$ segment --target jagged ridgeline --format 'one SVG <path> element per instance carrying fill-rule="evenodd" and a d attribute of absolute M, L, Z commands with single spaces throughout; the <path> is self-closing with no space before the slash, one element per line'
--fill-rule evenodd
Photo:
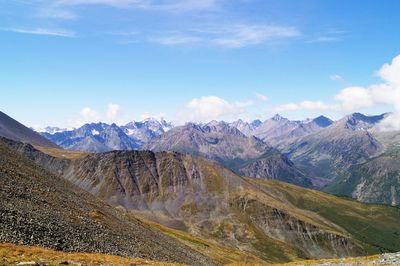
<path fill-rule="evenodd" d="M 72 154 L 68 151 L 46 148 L 41 151 L 30 145 L 3 139 L 7 144 L 37 163 L 115 206 L 121 206 L 127 209 L 128 213 L 152 222 L 147 223 L 160 229 L 165 233 L 188 245 L 217 263 L 226 263 L 238 261 L 267 262 L 284 262 L 302 259 L 353 256 L 400 250 L 400 212 L 398 208 L 380 205 L 369 205 L 319 192 L 305 189 L 279 182 L 241 177 L 217 163 L 201 158 L 180 154 L 175 152 L 121 151 L 93 154 Z"/>

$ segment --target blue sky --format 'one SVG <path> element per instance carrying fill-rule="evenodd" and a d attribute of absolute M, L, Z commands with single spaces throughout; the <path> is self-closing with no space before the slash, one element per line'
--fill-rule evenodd
<path fill-rule="evenodd" d="M 121 123 L 149 116 L 162 116 L 178 122 L 191 120 L 204 121 L 215 119 L 257 118 L 266 119 L 278 112 L 292 119 L 302 119 L 323 113 L 335 119 L 354 111 L 373 113 L 398 110 L 398 100 L 381 99 L 381 91 L 375 88 L 387 85 L 396 93 L 399 85 L 395 79 L 399 63 L 393 59 L 400 54 L 400 2 L 396 0 L 377 1 L 373 0 L 305 0 L 301 1 L 239 0 L 113 0 L 2 0 L 0 4 L 0 72 L 1 110 L 30 126 L 56 125 L 69 127 L 97 120 Z M 377 74 L 384 64 L 389 64 L 391 76 Z"/>

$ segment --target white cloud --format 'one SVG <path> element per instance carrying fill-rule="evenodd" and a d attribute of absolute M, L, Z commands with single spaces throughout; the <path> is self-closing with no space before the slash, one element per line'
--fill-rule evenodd
<path fill-rule="evenodd" d="M 334 81 L 343 81 L 343 80 L 342 76 L 341 76 L 337 74 L 333 74 L 329 76 L 330 79 Z"/>
<path fill-rule="evenodd" d="M 322 101 L 308 101 L 308 100 L 298 103 L 293 103 L 285 104 L 277 106 L 274 110 L 278 112 L 285 112 L 302 110 L 313 111 L 328 111 L 340 113 L 346 113 L 356 111 L 365 108 L 372 107 L 375 103 L 369 91 L 361 87 L 349 87 L 342 90 L 336 95 L 333 97 L 336 102 L 332 103 L 326 103 Z"/>
<path fill-rule="evenodd" d="M 392 85 L 397 86 L 397 89 L 400 85 L 400 55 L 399 55 L 393 59 L 391 63 L 392 64 L 386 64 L 379 70 L 377 74 L 384 80 L 388 83 Z"/>
<path fill-rule="evenodd" d="M 89 123 L 102 122 L 122 124 L 127 122 L 121 114 L 121 107 L 117 104 L 109 103 L 104 112 L 99 112 L 95 110 L 90 107 L 86 107 L 82 109 L 79 113 L 79 117 L 74 119 L 68 119 L 68 126 L 76 128 L 81 126 L 84 124 Z"/>
<path fill-rule="evenodd" d="M 99 118 L 99 116 L 98 112 L 94 110 L 89 107 L 86 107 L 82 109 L 80 113 L 81 117 L 82 118 L 86 121 L 91 121 L 95 120 Z"/>
<path fill-rule="evenodd" d="M 178 123 L 183 123 L 188 121 L 199 122 L 207 122 L 211 120 L 231 119 L 240 114 L 244 113 L 247 107 L 253 105 L 253 101 L 244 101 L 230 102 L 224 99 L 220 98 L 216 96 L 204 96 L 199 98 L 195 98 L 188 102 L 182 112 L 178 114 Z"/>
<path fill-rule="evenodd" d="M 261 101 L 267 101 L 268 99 L 268 97 L 266 95 L 256 92 L 254 93 L 257 99 Z"/>
<path fill-rule="evenodd" d="M 37 35 L 47 35 L 52 36 L 65 37 L 72 38 L 76 36 L 75 32 L 61 29 L 55 29 L 35 28 L 31 29 L 25 28 L 9 28 L 5 29 L 1 29 L 4 31 L 8 31 L 18 33 L 28 34 Z"/>
<path fill-rule="evenodd" d="M 299 103 L 282 104 L 274 109 L 281 112 L 303 110 L 322 111 L 331 111 L 341 113 L 346 113 L 376 106 L 383 106 L 383 105 L 392 107 L 395 111 L 385 119 L 381 123 L 379 127 L 383 130 L 400 130 L 400 55 L 393 59 L 391 63 L 383 65 L 377 74 L 383 81 L 382 83 L 374 84 L 367 87 L 349 87 L 342 89 L 334 98 L 334 103 L 326 103 L 319 101 L 306 101 Z M 339 78 L 334 77 L 335 80 Z"/>
<path fill-rule="evenodd" d="M 374 105 L 374 101 L 370 93 L 367 89 L 360 87 L 349 87 L 344 89 L 333 98 L 339 102 L 340 102 L 340 109 L 344 111 L 349 111 L 358 110 L 358 109 L 370 107 Z"/>
<path fill-rule="evenodd" d="M 291 103 L 280 105 L 274 108 L 275 113 L 276 112 L 284 112 L 301 110 L 316 111 L 322 111 L 331 110 L 337 108 L 337 106 L 335 106 L 329 105 L 321 101 L 302 101 L 304 102 L 296 103 Z"/>
<path fill-rule="evenodd" d="M 119 105 L 118 104 L 114 104 L 110 103 L 111 104 L 108 104 L 107 108 L 106 117 L 109 119 L 115 119 L 119 113 L 121 109 Z"/>
<path fill-rule="evenodd" d="M 147 113 L 144 113 L 140 116 L 141 120 L 145 120 L 148 119 L 153 118 L 159 121 L 163 119 L 165 119 L 166 114 L 164 113 L 152 114 L 145 112 Z"/>

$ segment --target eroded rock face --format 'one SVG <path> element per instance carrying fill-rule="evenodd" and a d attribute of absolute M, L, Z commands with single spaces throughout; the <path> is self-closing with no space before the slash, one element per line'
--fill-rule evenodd
<path fill-rule="evenodd" d="M 96 195 L 106 199 L 113 204 L 120 205 L 129 209 L 146 209 L 155 201 L 166 199 L 171 195 L 173 196 L 180 192 L 184 192 L 187 187 L 192 186 L 194 190 L 201 190 L 200 185 L 196 183 L 201 174 L 198 170 L 196 163 L 187 156 L 172 152 L 155 153 L 148 151 L 121 151 L 101 154 L 93 154 L 77 160 L 73 161 L 68 168 L 64 169 L 63 176 L 75 184 Z"/>

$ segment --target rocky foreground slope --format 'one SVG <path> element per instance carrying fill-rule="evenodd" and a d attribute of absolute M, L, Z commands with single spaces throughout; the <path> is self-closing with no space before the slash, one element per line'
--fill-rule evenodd
<path fill-rule="evenodd" d="M 331 260 L 308 261 L 292 263 L 284 264 L 286 266 L 344 266 L 380 266 L 378 265 L 387 266 L 396 266 L 400 265 L 400 253 L 384 253 L 384 254 L 372 256 L 365 257 L 351 258 L 347 258 Z"/>
<path fill-rule="evenodd" d="M 150 259 L 191 264 L 212 264 L 211 260 L 180 243 L 132 217 L 124 212 L 116 209 L 67 181 L 49 172 L 7 146 L 4 142 L 0 141 L 0 243 L 9 242 L 28 245 L 41 246 L 69 252 L 95 252 Z M 19 143 L 26 146 L 30 145 Z"/>
<path fill-rule="evenodd" d="M 116 206 L 121 206 L 142 217 L 195 236 L 200 239 L 206 239 L 232 250 L 243 252 L 266 262 L 284 262 L 312 258 L 325 258 L 373 254 L 385 251 L 400 251 L 400 223 L 400 209 L 386 206 L 368 205 L 318 192 L 282 183 L 241 177 L 212 161 L 172 152 L 118 151 L 99 154 L 89 154 L 73 159 L 58 158 L 42 153 L 30 145 L 9 141 L 8 144 L 27 156 L 84 189 Z M 194 240 L 191 242 L 204 243 L 200 240 Z M 186 234 L 185 239 L 192 239 Z M 202 252 L 208 252 L 204 247 Z"/>

